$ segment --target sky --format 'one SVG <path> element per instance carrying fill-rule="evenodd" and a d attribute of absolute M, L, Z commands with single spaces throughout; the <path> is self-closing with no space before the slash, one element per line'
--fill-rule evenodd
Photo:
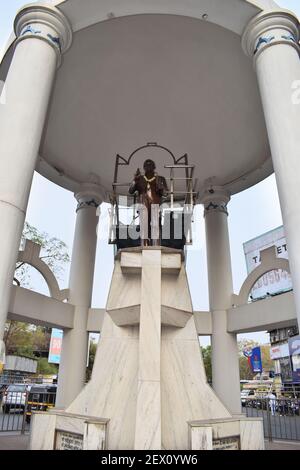
<path fill-rule="evenodd" d="M 282 220 L 275 178 L 273 174 L 264 181 L 249 189 L 232 197 L 228 207 L 229 213 L 229 228 L 234 288 L 234 293 L 238 292 L 247 275 L 243 247 L 243 243 L 277 227 L 282 225 Z M 76 203 L 73 194 L 55 185 L 36 173 L 34 177 L 28 208 L 26 220 L 40 230 L 63 240 L 68 245 L 71 256 L 76 216 Z M 202 206 L 196 206 L 194 220 L 194 245 L 190 248 L 187 263 L 187 269 L 194 310 L 209 310 L 208 294 L 204 220 Z M 113 250 L 101 236 L 98 242 L 94 286 L 93 307 L 103 308 L 105 306 L 113 268 Z M 16 11 L 25 4 L 24 0 L 0 0 L 0 57 L 12 30 L 12 26 Z M 277 0 L 279 6 L 295 11 L 300 17 L 300 0 Z M 269 338 L 265 333 L 254 333 L 249 335 L 241 334 L 239 338 L 250 338 L 262 343 L 268 342 Z M 40 292 L 47 293 L 46 287 L 39 278 L 32 278 Z M 104 226 L 107 219 L 107 204 L 102 209 L 100 227 Z M 69 269 L 67 268 L 64 277 L 60 280 L 61 288 L 67 288 Z M 203 338 L 200 343 L 205 346 L 209 343 L 208 338 Z"/>

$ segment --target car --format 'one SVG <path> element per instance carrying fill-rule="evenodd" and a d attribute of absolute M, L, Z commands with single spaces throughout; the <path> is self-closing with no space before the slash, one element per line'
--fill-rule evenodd
<path fill-rule="evenodd" d="M 38 411 L 46 411 L 52 408 L 54 408 L 56 399 L 57 385 L 55 384 L 47 384 L 37 385 L 37 384 L 32 386 L 30 391 L 28 395 L 28 402 L 26 412 L 26 422 L 30 423 L 32 413 Z"/>
<path fill-rule="evenodd" d="M 8 413 L 12 409 L 17 410 L 24 411 L 26 402 L 26 397 L 31 387 L 30 385 L 24 384 L 13 384 L 8 386 L 5 392 L 3 397 L 2 404 L 3 413 Z"/>

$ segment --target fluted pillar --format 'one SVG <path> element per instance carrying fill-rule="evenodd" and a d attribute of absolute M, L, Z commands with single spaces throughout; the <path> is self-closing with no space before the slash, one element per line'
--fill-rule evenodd
<path fill-rule="evenodd" d="M 0 274 L 0 341 L 3 337 L 15 268 L 33 176 L 35 168 L 51 92 L 56 70 L 60 63 L 62 54 L 70 47 L 72 39 L 72 32 L 68 20 L 58 9 L 46 5 L 32 4 L 20 10 L 15 19 L 15 25 L 16 41 L 14 54 L 6 80 L 5 85 L 6 94 L 4 104 L 0 105 L 0 238 L 1 253 Z"/>
<path fill-rule="evenodd" d="M 293 284 L 298 323 L 300 326 L 300 238 L 299 234 L 300 220 L 300 208 L 298 203 L 300 194 L 299 178 L 300 172 L 300 97 L 299 22 L 292 13 L 284 11 L 270 11 L 256 16 L 248 25 L 243 35 L 242 45 L 246 54 L 252 58 L 257 75 L 265 117 L 271 150 L 273 163 L 289 251 L 289 259 Z"/>
<path fill-rule="evenodd" d="M 204 214 L 205 218 L 208 274 L 210 309 L 212 313 L 212 370 L 213 388 L 224 404 L 233 415 L 241 413 L 239 367 L 237 341 L 236 335 L 227 332 L 227 311 L 231 306 L 231 297 L 233 293 L 233 288 L 228 223 L 228 216 L 227 205 L 230 200 L 230 194 L 221 188 L 211 188 L 203 194 L 201 201 L 204 205 L 205 210 Z"/>
<path fill-rule="evenodd" d="M 69 287 L 70 291 L 69 302 L 75 306 L 74 317 L 74 326 L 72 330 L 65 330 L 62 345 L 62 351 L 61 360 L 59 368 L 58 389 L 56 407 L 65 408 L 75 399 L 82 389 L 85 382 L 88 348 L 88 338 L 87 325 L 89 309 L 91 306 L 95 263 L 97 240 L 97 228 L 99 212 L 98 207 L 103 200 L 103 194 L 100 188 L 94 184 L 87 184 L 82 186 L 81 190 L 75 196 L 78 202 L 76 223 L 71 264 Z"/>

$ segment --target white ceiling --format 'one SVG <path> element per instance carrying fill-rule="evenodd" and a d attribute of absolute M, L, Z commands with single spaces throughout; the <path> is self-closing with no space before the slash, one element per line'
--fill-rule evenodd
<path fill-rule="evenodd" d="M 205 21 L 172 15 L 139 15 L 102 22 L 78 32 L 74 36 L 73 46 L 64 58 L 63 65 L 58 73 L 44 137 L 41 145 L 39 171 L 54 181 L 74 191 L 80 182 L 97 180 L 107 191 L 111 191 L 116 153 L 128 157 L 134 149 L 149 142 L 156 142 L 169 148 L 178 157 L 187 153 L 191 163 L 195 164 L 199 191 L 207 179 L 212 178 L 215 184 L 225 185 L 233 192 L 239 191 L 267 176 L 272 171 L 268 142 L 255 75 L 252 63 L 242 52 L 239 36 L 223 28 Z M 128 171 L 123 173 L 124 181 L 130 181 L 137 166 L 141 167 L 144 157 L 152 157 L 157 162 L 159 171 L 163 173 L 163 166 L 170 162 L 162 152 L 147 152 L 134 161 Z"/>
<path fill-rule="evenodd" d="M 249 20 L 263 9 L 279 9 L 274 0 L 50 0 L 51 4 L 58 6 L 70 20 L 74 33 L 73 45 L 64 57 L 62 66 L 58 71 L 43 137 L 37 170 L 52 181 L 75 192 L 83 182 L 99 182 L 105 191 L 110 192 L 113 178 L 116 154 L 120 154 L 126 158 L 138 147 L 152 141 L 169 148 L 178 158 L 187 152 L 190 163 L 196 164 L 197 190 L 201 191 L 209 180 L 214 184 L 226 186 L 233 194 L 259 182 L 273 171 L 269 146 L 253 64 L 242 52 L 240 37 Z M 165 152 L 146 151 L 139 154 L 121 176 L 124 181 L 130 180 L 136 168 L 141 167 L 146 156 L 156 160 L 159 172 L 164 173 L 164 165 L 170 163 Z M 5 79 L 13 53 L 12 45 L 8 50 L 0 67 L 0 79 Z"/>

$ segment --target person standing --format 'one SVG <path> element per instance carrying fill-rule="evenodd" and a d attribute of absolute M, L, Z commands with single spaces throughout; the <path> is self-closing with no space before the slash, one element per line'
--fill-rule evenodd
<path fill-rule="evenodd" d="M 276 412 L 276 397 L 273 393 L 271 390 L 267 396 L 272 416 L 274 416 Z"/>

